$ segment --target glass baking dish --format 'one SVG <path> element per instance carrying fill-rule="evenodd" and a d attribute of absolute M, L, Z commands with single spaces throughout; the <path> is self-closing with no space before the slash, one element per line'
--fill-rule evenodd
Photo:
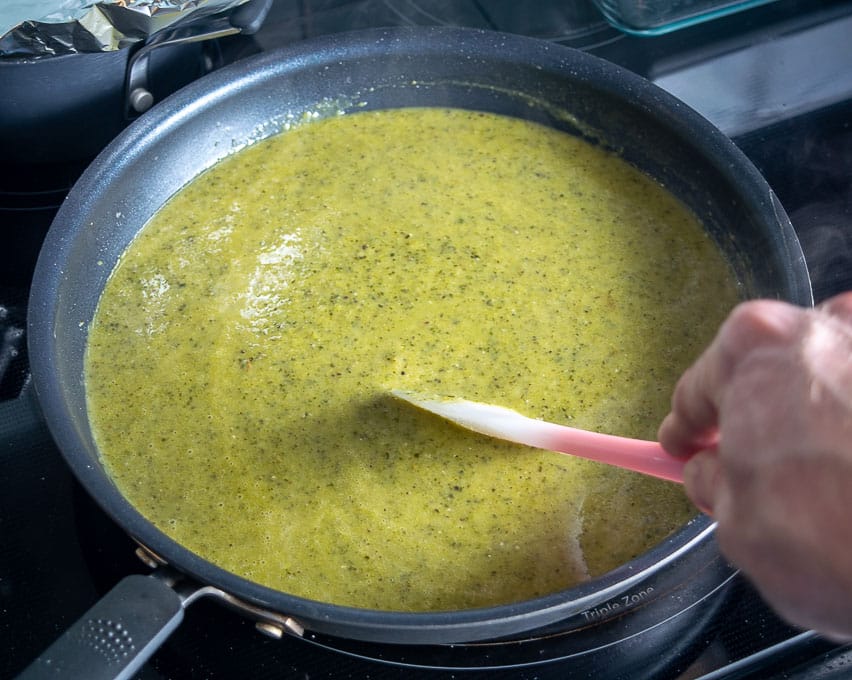
<path fill-rule="evenodd" d="M 662 34 L 739 11 L 776 1 L 772 0 L 720 0 L 593 0 L 610 24 L 627 33 L 642 35 L 658 35 Z"/>

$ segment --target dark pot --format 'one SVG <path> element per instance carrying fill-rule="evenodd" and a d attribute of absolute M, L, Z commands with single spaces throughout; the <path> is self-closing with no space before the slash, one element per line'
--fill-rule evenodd
<path fill-rule="evenodd" d="M 31 164 L 83 161 L 91 160 L 130 123 L 126 109 L 125 77 L 131 50 L 125 49 L 107 52 L 73 54 L 34 60 L 0 60 L 0 79 L 3 95 L 0 105 L 0 145 L 8 162 Z M 151 81 L 155 86 L 155 95 L 159 100 L 203 75 L 202 46 L 198 43 L 163 48 L 152 55 Z"/>
<path fill-rule="evenodd" d="M 204 42 L 225 35 L 250 35 L 258 30 L 269 12 L 272 0 L 250 0 L 221 16 L 193 21 L 153 34 L 146 42 L 112 51 L 67 54 L 53 57 L 0 59 L 0 144 L 6 162 L 38 166 L 44 163 L 89 162 L 134 119 L 148 108 L 150 102 L 158 102 L 210 70 L 210 65 L 205 63 Z"/>

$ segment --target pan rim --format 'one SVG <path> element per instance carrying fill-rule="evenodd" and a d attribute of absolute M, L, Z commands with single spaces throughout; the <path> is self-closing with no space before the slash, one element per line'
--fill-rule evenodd
<path fill-rule="evenodd" d="M 449 643 L 491 639 L 557 622 L 636 584 L 699 543 L 711 540 L 715 527 L 711 519 L 699 514 L 663 542 L 621 567 L 574 588 L 511 604 L 447 612 L 395 612 L 355 608 L 310 600 L 254 583 L 220 568 L 193 553 L 161 532 L 131 505 L 97 466 L 93 466 L 63 397 L 66 387 L 55 360 L 57 338 L 54 333 L 59 291 L 66 273 L 63 266 L 78 234 L 87 227 L 78 215 L 86 215 L 99 185 L 133 162 L 135 149 L 147 149 L 153 138 L 256 83 L 312 68 L 392 55 L 422 56 L 424 50 L 437 55 L 494 64 L 521 59 L 534 63 L 537 69 L 580 80 L 615 97 L 629 97 L 632 106 L 649 111 L 677 134 L 686 137 L 700 130 L 707 137 L 707 151 L 718 164 L 733 163 L 746 190 L 764 193 L 766 210 L 773 210 L 780 228 L 791 231 L 789 260 L 805 265 L 792 226 L 765 181 L 729 139 L 691 109 L 641 77 L 594 56 L 540 40 L 476 29 L 430 28 L 374 29 L 318 38 L 246 59 L 196 81 L 152 109 L 112 142 L 82 176 L 63 205 L 42 247 L 31 292 L 28 336 L 34 385 L 49 427 L 67 463 L 90 495 L 126 532 L 192 578 L 213 585 L 261 607 L 290 615 L 312 630 L 378 642 L 409 641 L 413 633 L 423 643 Z M 813 304 L 806 272 L 796 279 L 791 297 L 799 304 Z"/>

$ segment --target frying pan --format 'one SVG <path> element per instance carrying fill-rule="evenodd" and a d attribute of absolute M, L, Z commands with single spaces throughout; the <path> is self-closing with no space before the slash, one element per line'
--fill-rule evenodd
<path fill-rule="evenodd" d="M 32 677 L 55 668 L 78 669 L 86 678 L 111 677 L 137 669 L 181 619 L 183 608 L 202 595 L 214 595 L 269 625 L 379 643 L 436 644 L 504 639 L 549 626 L 594 607 L 606 617 L 606 603 L 713 541 L 712 521 L 700 514 L 656 547 L 604 576 L 563 592 L 508 605 L 463 611 L 411 613 L 366 610 L 307 600 L 255 584 L 218 568 L 164 535 L 126 501 L 102 468 L 88 420 L 82 369 L 88 326 L 109 273 L 135 234 L 169 197 L 198 174 L 237 149 L 276 132 L 306 113 L 330 114 L 367 109 L 437 105 L 486 110 L 535 120 L 610 147 L 669 189 L 693 209 L 727 257 L 747 297 L 771 297 L 811 306 L 810 282 L 799 243 L 785 212 L 761 175 L 726 137 L 692 110 L 642 78 L 592 56 L 535 39 L 467 29 L 421 28 L 370 31 L 330 36 L 244 60 L 189 85 L 142 116 L 105 149 L 74 186 L 45 239 L 34 276 L 29 313 L 29 344 L 34 383 L 48 426 L 74 474 L 106 513 L 164 566 L 150 576 L 135 575 L 123 580 L 28 669 Z"/>

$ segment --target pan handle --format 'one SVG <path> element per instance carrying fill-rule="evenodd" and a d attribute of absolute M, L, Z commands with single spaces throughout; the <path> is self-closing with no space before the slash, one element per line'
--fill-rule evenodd
<path fill-rule="evenodd" d="M 42 680 L 58 678 L 96 680 L 115 680 L 131 678 L 154 652 L 177 627 L 183 619 L 184 601 L 172 587 L 173 580 L 136 574 L 125 577 L 46 650 L 19 676 L 19 680 Z"/>

